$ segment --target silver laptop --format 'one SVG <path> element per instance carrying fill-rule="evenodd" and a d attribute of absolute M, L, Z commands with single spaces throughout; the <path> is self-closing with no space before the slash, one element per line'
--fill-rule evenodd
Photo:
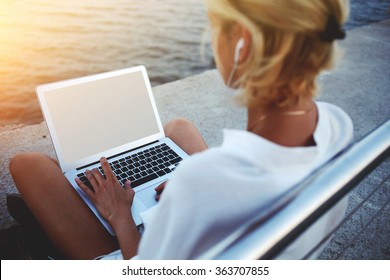
<path fill-rule="evenodd" d="M 112 228 L 99 214 L 90 199 L 75 183 L 76 176 L 89 185 L 84 173 L 86 170 L 100 167 L 99 161 L 102 156 L 107 158 L 119 181 L 123 184 L 127 180 L 131 180 L 135 193 L 133 205 L 131 209 L 134 220 L 137 225 L 141 224 L 140 213 L 148 209 L 156 204 L 154 188 L 164 181 L 166 181 L 180 161 L 189 156 L 172 141 L 165 137 L 163 127 L 160 120 L 145 67 L 136 67 L 38 86 L 37 93 L 40 104 L 62 171 L 73 187 L 109 232 L 114 235 Z"/>

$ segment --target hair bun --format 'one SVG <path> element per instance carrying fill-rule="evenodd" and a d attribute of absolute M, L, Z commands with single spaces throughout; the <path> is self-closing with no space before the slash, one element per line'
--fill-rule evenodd
<path fill-rule="evenodd" d="M 341 27 L 336 18 L 334 15 L 330 15 L 332 16 L 329 16 L 327 24 L 325 30 L 320 35 L 320 39 L 322 42 L 326 42 L 331 43 L 335 40 L 340 40 L 345 38 L 346 34 L 345 30 Z"/>

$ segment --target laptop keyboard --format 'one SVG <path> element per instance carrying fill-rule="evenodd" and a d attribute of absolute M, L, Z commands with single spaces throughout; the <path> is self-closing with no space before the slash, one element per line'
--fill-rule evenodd
<path fill-rule="evenodd" d="M 109 163 L 111 167 L 122 187 L 126 181 L 130 179 L 132 188 L 136 187 L 147 182 L 170 173 L 174 170 L 182 159 L 182 158 L 175 153 L 167 144 L 163 143 L 163 144 L 144 150 L 140 152 Z M 87 186 L 92 189 L 92 187 L 85 174 L 86 173 L 80 173 L 76 176 Z M 105 175 L 101 166 L 98 169 L 103 176 Z"/>

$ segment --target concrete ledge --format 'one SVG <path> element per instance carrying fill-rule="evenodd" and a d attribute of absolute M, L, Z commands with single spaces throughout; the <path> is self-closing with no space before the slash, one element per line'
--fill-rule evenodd
<path fill-rule="evenodd" d="M 345 110 L 354 119 L 356 139 L 360 138 L 386 120 L 390 118 L 390 94 L 389 90 L 390 68 L 390 20 L 349 31 L 347 39 L 341 44 L 346 51 L 345 56 L 337 68 L 331 73 L 326 73 L 321 76 L 322 91 L 318 99 L 336 104 Z M 245 128 L 246 110 L 233 104 L 231 91 L 225 88 L 216 70 L 211 70 L 197 76 L 155 87 L 154 92 L 158 108 L 163 122 L 175 117 L 181 116 L 192 120 L 198 127 L 210 146 L 218 145 L 222 139 L 221 129 L 226 128 Z M 0 229 L 8 228 L 14 222 L 6 210 L 5 198 L 7 193 L 17 192 L 8 171 L 9 159 L 18 152 L 35 151 L 55 156 L 45 123 L 31 126 L 0 128 Z M 386 170 L 382 173 L 374 175 L 384 178 Z"/>

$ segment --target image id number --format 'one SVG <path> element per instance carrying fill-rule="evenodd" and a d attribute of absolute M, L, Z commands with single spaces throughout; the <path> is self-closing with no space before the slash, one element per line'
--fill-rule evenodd
<path fill-rule="evenodd" d="M 269 267 L 216 267 L 215 275 L 219 276 L 220 275 L 261 275 L 265 276 L 269 275 Z"/>

